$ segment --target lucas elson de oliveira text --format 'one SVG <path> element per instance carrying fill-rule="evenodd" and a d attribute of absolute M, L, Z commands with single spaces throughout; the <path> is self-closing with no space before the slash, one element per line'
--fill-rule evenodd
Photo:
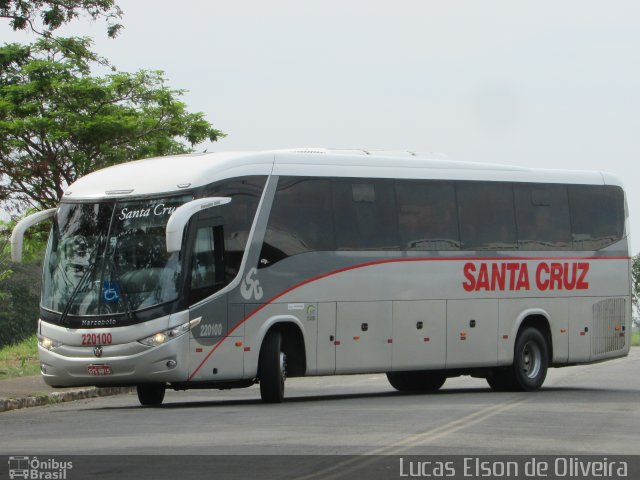
<path fill-rule="evenodd" d="M 558 457 L 551 461 L 544 460 L 533 457 L 525 462 L 519 461 L 482 460 L 476 457 L 465 457 L 462 462 L 461 472 L 464 477 L 479 478 L 514 478 L 520 475 L 527 477 L 538 478 L 551 477 L 584 478 L 588 477 L 625 478 L 628 473 L 628 466 L 626 461 L 618 461 L 610 460 L 605 457 L 597 461 L 592 458 L 568 457 Z M 457 461 L 420 461 L 406 460 L 400 456 L 399 463 L 399 477 L 455 477 L 458 472 L 456 471 Z"/>

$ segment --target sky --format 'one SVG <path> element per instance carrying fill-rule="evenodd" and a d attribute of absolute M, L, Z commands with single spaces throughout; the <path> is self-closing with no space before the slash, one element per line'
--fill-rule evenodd
<path fill-rule="evenodd" d="M 78 21 L 58 33 L 92 36 L 96 50 L 120 70 L 163 69 L 172 88 L 189 90 L 183 97 L 191 111 L 200 111 L 228 136 L 217 143 L 199 145 L 198 150 L 216 151 L 304 147 L 384 149 L 443 154 L 450 159 L 548 168 L 604 170 L 623 178 L 627 191 L 633 235 L 640 227 L 640 173 L 640 3 L 636 0 L 596 1 L 396 0 L 219 1 L 215 0 L 117 0 L 124 13 L 124 30 L 116 40 L 107 38 L 104 22 Z M 32 42 L 34 35 L 13 32 L 0 23 L 0 41 Z M 632 253 L 640 252 L 640 235 L 632 236 Z"/>

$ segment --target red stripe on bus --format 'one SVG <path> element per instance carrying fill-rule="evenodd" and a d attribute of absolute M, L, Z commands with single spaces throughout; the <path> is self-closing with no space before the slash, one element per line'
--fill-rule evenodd
<path fill-rule="evenodd" d="M 630 256 L 611 256 L 609 257 L 425 257 L 412 257 L 385 259 L 367 262 L 360 264 L 345 267 L 311 278 L 293 286 L 276 295 L 267 302 L 261 305 L 242 320 L 225 335 L 209 352 L 198 366 L 188 378 L 187 381 L 192 380 L 195 375 L 222 343 L 240 326 L 264 308 L 283 296 L 292 291 L 308 284 L 325 278 L 352 270 L 390 263 L 413 262 L 442 261 L 510 261 L 516 260 L 521 261 L 576 260 L 629 260 Z"/>

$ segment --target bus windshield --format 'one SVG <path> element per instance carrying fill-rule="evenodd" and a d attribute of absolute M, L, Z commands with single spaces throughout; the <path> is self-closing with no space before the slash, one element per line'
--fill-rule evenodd
<path fill-rule="evenodd" d="M 176 300 L 181 278 L 181 268 L 178 252 L 166 253 L 165 230 L 168 219 L 177 207 L 191 200 L 191 195 L 167 198 L 96 203 L 61 203 L 55 219 L 46 257 L 43 279 L 42 308 L 65 315 L 102 315 L 132 312 Z"/>

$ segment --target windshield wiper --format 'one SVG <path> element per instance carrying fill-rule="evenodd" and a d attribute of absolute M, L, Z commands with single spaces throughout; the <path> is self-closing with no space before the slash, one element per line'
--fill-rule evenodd
<path fill-rule="evenodd" d="M 83 274 L 78 283 L 74 289 L 69 299 L 66 303 L 60 318 L 60 324 L 63 325 L 65 324 L 68 314 L 78 293 L 83 289 L 87 280 L 96 268 L 96 263 L 97 253 L 98 249 L 97 248 L 93 256 L 89 261 L 89 265 Z"/>
<path fill-rule="evenodd" d="M 63 310 L 60 320 L 61 325 L 65 324 L 70 310 L 76 297 L 83 289 L 86 285 L 87 280 L 92 274 L 96 268 L 97 264 L 96 260 L 97 254 L 94 254 L 94 257 L 90 260 L 90 264 L 83 274 L 73 291 Z M 119 271 L 114 259 L 113 259 L 107 263 L 111 268 L 115 281 L 119 287 L 119 291 L 124 305 L 125 311 L 130 322 L 134 324 L 134 319 L 128 296 L 121 284 Z M 100 285 L 100 290 L 99 299 L 102 300 L 102 290 L 104 286 Z"/>
<path fill-rule="evenodd" d="M 129 299 L 128 293 L 125 292 L 124 285 L 122 284 L 119 269 L 116 262 L 115 255 L 118 249 L 116 249 L 111 259 L 110 265 L 113 273 L 115 277 L 116 284 L 118 285 L 123 304 L 128 318 L 130 323 L 134 323 L 134 319 Z"/>

